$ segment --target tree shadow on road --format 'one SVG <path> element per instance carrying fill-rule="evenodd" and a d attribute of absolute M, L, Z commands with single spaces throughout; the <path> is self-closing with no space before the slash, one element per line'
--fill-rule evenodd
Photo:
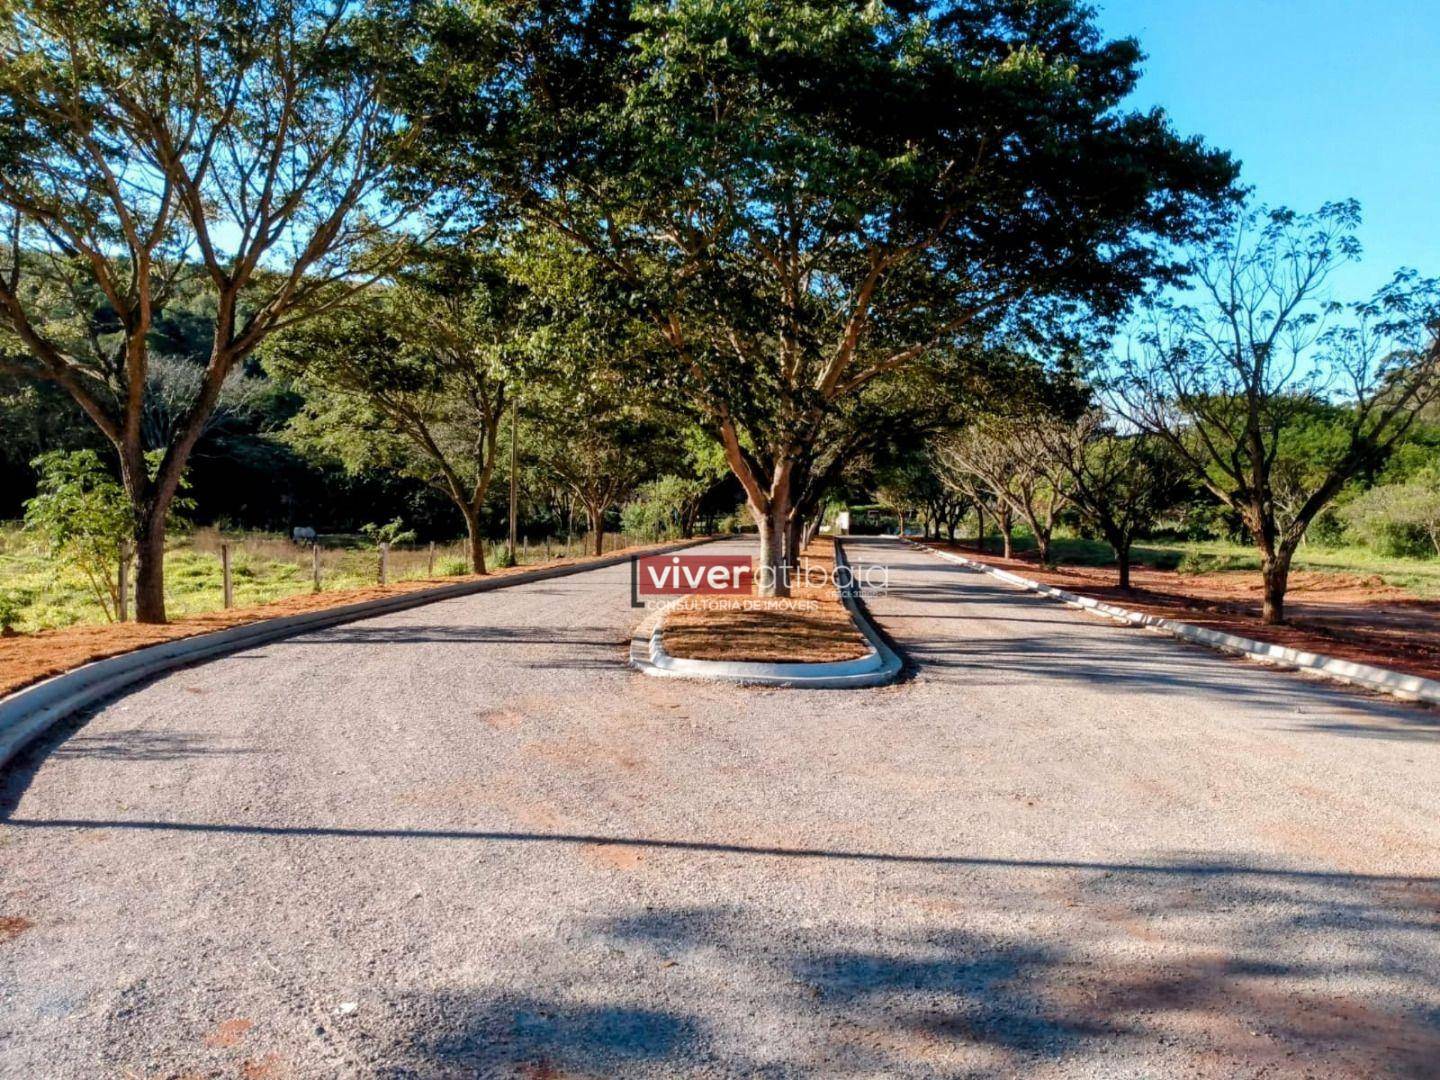
<path fill-rule="evenodd" d="M 1117 636 L 1114 642 L 1079 635 L 905 639 L 907 652 L 921 671 L 958 685 L 1008 685 L 1023 682 L 1087 686 L 1107 695 L 1128 694 L 1181 698 L 1194 703 L 1244 707 L 1285 724 L 1284 729 L 1431 742 L 1440 740 L 1440 712 L 1249 665 L 1238 660 L 1194 654 L 1175 643 L 1146 640 L 1137 645 Z"/>
<path fill-rule="evenodd" d="M 654 859 L 645 891 L 556 893 L 560 933 L 526 934 L 524 972 L 491 967 L 478 955 L 466 986 L 438 971 L 433 991 L 394 991 L 382 980 L 362 993 L 385 1021 L 366 1033 L 383 1075 L 453 1075 L 530 1070 L 530 1075 L 671 1075 L 705 1070 L 756 1076 L 823 1076 L 838 1070 L 878 1075 L 948 1076 L 1022 1072 L 1048 1062 L 1154 1075 L 1199 1063 L 1215 1076 L 1262 1070 L 1424 1077 L 1440 1057 L 1440 877 L 1351 873 L 1264 858 L 1243 859 L 1191 852 L 1121 862 L 746 844 L 739 842 L 565 833 L 245 825 L 162 821 L 9 819 L 16 829 L 122 829 L 163 834 L 172 853 L 176 834 L 201 833 L 250 843 L 295 838 L 332 842 L 440 840 L 571 849 L 596 844 L 644 849 Z M 665 884 L 702 876 L 718 855 L 771 885 L 700 905 L 679 901 Z M 839 893 L 840 905 L 822 903 L 806 883 Z M 356 858 L 384 857 L 369 845 L 355 850 Z"/>

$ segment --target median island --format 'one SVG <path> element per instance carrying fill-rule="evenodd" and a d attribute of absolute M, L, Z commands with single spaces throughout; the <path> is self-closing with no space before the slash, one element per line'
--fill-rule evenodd
<path fill-rule="evenodd" d="M 663 618 L 662 637 L 665 650 L 674 658 L 713 661 L 776 663 L 823 663 L 850 660 L 866 656 L 870 648 L 838 594 L 834 578 L 834 541 L 827 536 L 814 539 L 800 555 L 790 598 L 689 595 L 667 610 Z"/>

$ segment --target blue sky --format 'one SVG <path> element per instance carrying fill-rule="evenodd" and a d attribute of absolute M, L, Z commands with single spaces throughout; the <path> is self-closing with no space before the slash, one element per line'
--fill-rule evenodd
<path fill-rule="evenodd" d="M 1356 196 L 1365 210 L 1364 261 L 1335 280 L 1337 300 L 1372 290 L 1403 265 L 1440 277 L 1440 11 L 1432 0 L 1124 0 L 1094 0 L 1108 35 L 1137 37 L 1148 57 L 1135 105 L 1163 104 L 1182 134 L 1203 134 L 1211 144 L 1230 150 L 1243 164 L 1242 181 L 1254 187 L 1259 200 L 1306 210 L 1330 200 Z"/>

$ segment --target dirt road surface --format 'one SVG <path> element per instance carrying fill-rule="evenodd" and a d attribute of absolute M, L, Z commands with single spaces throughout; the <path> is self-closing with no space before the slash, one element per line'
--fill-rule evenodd
<path fill-rule="evenodd" d="M 623 567 L 466 598 L 276 643 L 157 679 L 56 734 L 8 773 L 0 823 L 0 1074 L 16 1077 L 875 1076 L 1434 1076 L 1440 1069 L 1440 724 L 1435 713 L 1276 672 L 1091 619 L 889 541 L 851 542 L 851 559 L 889 564 L 891 588 L 869 606 L 915 667 L 907 682 L 874 691 L 755 690 L 646 678 L 625 668 L 623 647 L 634 621 Z"/>

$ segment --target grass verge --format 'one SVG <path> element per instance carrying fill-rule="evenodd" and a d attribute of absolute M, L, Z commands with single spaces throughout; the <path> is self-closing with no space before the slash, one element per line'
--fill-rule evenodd
<path fill-rule="evenodd" d="M 315 592 L 312 550 L 278 534 L 251 532 L 223 534 L 211 527 L 173 537 L 166 555 L 166 606 L 171 618 L 184 618 L 223 610 L 223 586 L 220 554 L 222 542 L 230 545 L 236 608 L 245 608 Z M 19 599 L 15 630 L 29 633 L 108 621 L 83 574 L 53 557 L 39 537 L 13 523 L 0 523 L 0 593 Z M 326 593 L 366 589 L 378 584 L 379 556 L 374 544 L 362 536 L 322 536 L 320 554 L 321 590 Z M 437 545 L 432 555 L 429 545 L 391 548 L 388 561 L 387 581 L 460 580 L 470 572 L 464 543 Z M 576 558 L 587 553 L 578 539 L 567 547 L 557 542 L 526 543 L 517 554 L 522 565 L 544 565 L 557 553 Z M 606 534 L 606 553 L 639 541 L 614 534 Z M 487 551 L 488 566 L 498 567 L 504 546 L 492 543 Z"/>

